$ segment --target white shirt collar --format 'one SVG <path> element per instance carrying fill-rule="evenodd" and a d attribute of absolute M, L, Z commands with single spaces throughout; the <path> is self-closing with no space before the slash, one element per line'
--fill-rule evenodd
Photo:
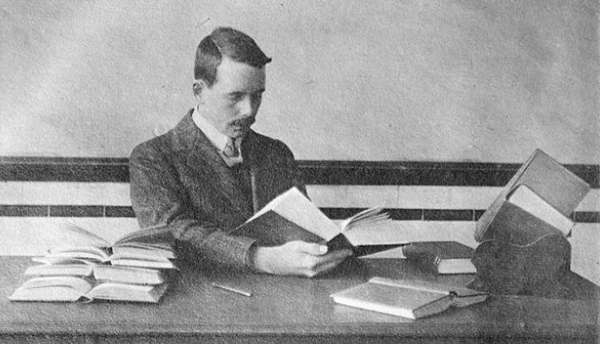
<path fill-rule="evenodd" d="M 193 111 L 192 116 L 193 121 L 198 128 L 203 132 L 212 144 L 217 150 L 223 156 L 222 152 L 227 142 L 228 137 L 216 129 L 205 117 L 201 115 L 196 106 Z M 241 143 L 244 138 L 240 138 L 235 140 L 235 144 L 240 152 L 241 152 Z M 237 160 L 241 161 L 241 153 L 239 157 L 240 158 L 233 158 L 233 159 Z M 223 159 L 232 159 L 232 158 L 225 158 Z"/>
<path fill-rule="evenodd" d="M 199 113 L 196 106 L 193 111 L 192 118 L 195 124 L 206 136 L 209 140 L 217 149 L 222 150 L 225 146 L 227 142 L 227 136 L 221 133 L 205 118 Z"/>

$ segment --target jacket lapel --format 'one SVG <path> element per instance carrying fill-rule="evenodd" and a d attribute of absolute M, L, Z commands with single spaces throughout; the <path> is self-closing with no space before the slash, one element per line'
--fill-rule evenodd
<path fill-rule="evenodd" d="M 204 180 L 203 185 L 212 188 L 214 192 L 221 194 L 228 199 L 232 206 L 246 219 L 253 215 L 248 208 L 249 201 L 239 188 L 237 180 L 231 173 L 229 168 L 208 139 L 194 124 L 189 113 L 181 124 L 182 133 L 181 138 L 188 143 L 189 152 L 186 161 L 187 164 L 198 178 Z"/>

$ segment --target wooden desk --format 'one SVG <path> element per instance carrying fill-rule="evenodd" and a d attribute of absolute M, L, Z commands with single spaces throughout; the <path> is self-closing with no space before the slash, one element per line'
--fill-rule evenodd
<path fill-rule="evenodd" d="M 178 280 L 158 305 L 100 302 L 88 304 L 74 303 L 17 303 L 8 301 L 6 297 L 24 281 L 23 270 L 32 263 L 28 257 L 0 257 L 0 342 L 75 342 L 179 343 L 190 342 L 234 342 L 253 343 L 257 342 L 308 343 L 344 342 L 357 343 L 384 342 L 422 343 L 426 342 L 463 343 L 515 342 L 594 343 L 598 342 L 598 299 L 584 300 L 563 300 L 528 297 L 494 296 L 484 303 L 461 309 L 451 309 L 439 315 L 415 321 L 333 304 L 329 294 L 361 283 L 370 275 L 397 277 L 417 277 L 462 284 L 468 283 L 474 276 L 468 275 L 436 277 L 419 271 L 403 260 L 370 260 L 362 273 L 338 275 L 313 279 L 207 271 L 201 272 L 185 266 Z M 215 280 L 253 292 L 253 296 L 249 298 L 211 287 Z M 594 286 L 579 277 L 573 277 L 588 288 Z M 590 295 L 599 295 L 595 289 Z"/>

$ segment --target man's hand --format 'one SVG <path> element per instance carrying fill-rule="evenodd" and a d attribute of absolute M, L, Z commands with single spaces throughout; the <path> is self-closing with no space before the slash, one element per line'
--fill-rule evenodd
<path fill-rule="evenodd" d="M 337 266 L 346 258 L 353 254 L 350 250 L 338 250 L 328 253 L 327 246 L 299 241 L 293 241 L 280 246 L 272 247 L 255 247 L 252 257 L 255 269 L 262 272 L 279 275 L 297 275 L 301 276 L 312 277 L 330 270 Z"/>

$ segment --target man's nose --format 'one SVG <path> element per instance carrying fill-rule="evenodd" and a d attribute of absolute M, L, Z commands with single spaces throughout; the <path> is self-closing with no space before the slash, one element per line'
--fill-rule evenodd
<path fill-rule="evenodd" d="M 246 96 L 238 103 L 240 116 L 241 115 L 245 116 L 249 116 L 252 115 L 253 111 L 253 106 L 252 101 L 250 96 Z"/>
<path fill-rule="evenodd" d="M 239 110 L 239 114 L 245 117 L 251 116 L 255 114 L 257 112 L 259 105 L 260 107 L 260 102 L 255 99 L 250 95 L 249 95 L 245 97 L 238 103 Z"/>

